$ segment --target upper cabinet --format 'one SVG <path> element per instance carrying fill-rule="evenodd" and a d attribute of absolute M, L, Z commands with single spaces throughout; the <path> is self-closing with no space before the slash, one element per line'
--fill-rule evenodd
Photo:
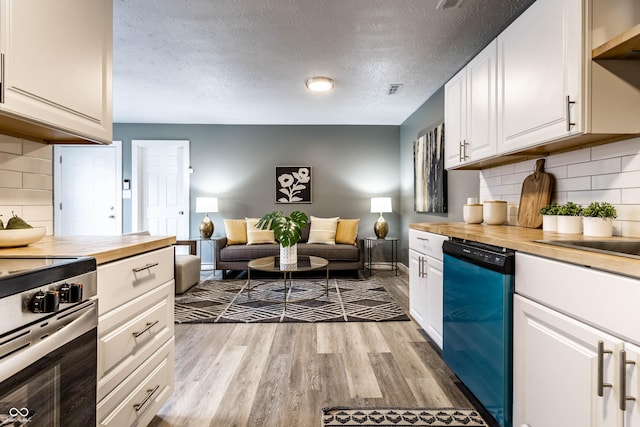
<path fill-rule="evenodd" d="M 640 135 L 640 122 L 637 118 L 640 113 L 640 61 L 618 60 L 592 60 L 592 50 L 632 27 L 640 21 L 640 0 L 621 0 L 614 2 L 603 0 L 538 0 L 497 37 L 497 56 L 496 117 L 497 139 L 495 154 L 471 160 L 447 167 L 476 169 L 568 149 Z M 484 132 L 465 134 L 467 140 L 472 141 Z M 449 108 L 445 85 L 445 123 Z M 447 158 L 456 153 L 446 153 Z"/>
<path fill-rule="evenodd" d="M 112 138 L 112 0 L 0 0 L 0 77 L 1 81 L 0 100 L 0 132 L 39 139 L 48 142 L 70 142 L 83 140 L 102 143 L 110 143 Z"/>
<path fill-rule="evenodd" d="M 496 118 L 496 75 L 497 70 L 496 41 L 494 40 L 464 68 L 445 85 L 445 121 L 446 125 L 445 140 L 445 168 L 450 168 L 489 157 L 496 154 L 497 133 Z"/>

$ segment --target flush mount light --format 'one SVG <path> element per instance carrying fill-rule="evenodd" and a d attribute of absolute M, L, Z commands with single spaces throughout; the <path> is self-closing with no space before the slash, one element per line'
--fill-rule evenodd
<path fill-rule="evenodd" d="M 307 79 L 305 83 L 307 88 L 312 91 L 317 92 L 322 92 L 332 90 L 335 84 L 334 80 L 327 77 L 313 77 L 308 79 Z"/>

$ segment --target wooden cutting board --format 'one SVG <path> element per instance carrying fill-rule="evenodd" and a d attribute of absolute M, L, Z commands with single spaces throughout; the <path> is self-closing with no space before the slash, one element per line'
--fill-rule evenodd
<path fill-rule="evenodd" d="M 535 170 L 533 174 L 526 177 L 523 183 L 518 214 L 518 221 L 520 226 L 528 228 L 540 228 L 542 225 L 542 215 L 539 213 L 540 209 L 550 203 L 554 180 L 553 175 L 543 172 L 545 159 L 536 160 Z"/>

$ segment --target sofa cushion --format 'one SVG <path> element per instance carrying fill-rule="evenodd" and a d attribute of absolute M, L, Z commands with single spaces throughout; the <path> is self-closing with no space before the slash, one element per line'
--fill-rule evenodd
<path fill-rule="evenodd" d="M 356 245 L 340 244 L 329 245 L 321 244 L 308 243 L 303 245 L 298 245 L 298 255 L 305 255 L 316 256 L 327 259 L 329 261 L 358 261 L 360 258 L 360 251 Z"/>
<path fill-rule="evenodd" d="M 339 219 L 337 225 L 335 242 L 338 244 L 348 244 L 355 245 L 357 237 L 358 229 L 359 219 Z"/>
<path fill-rule="evenodd" d="M 337 225 L 339 217 L 327 218 L 320 218 L 311 216 L 311 224 L 309 238 L 306 244 L 323 244 L 334 245 L 335 241 Z"/>
<path fill-rule="evenodd" d="M 224 219 L 224 223 L 227 240 L 227 245 L 243 245 L 247 243 L 247 238 L 246 221 L 243 219 Z"/>
<path fill-rule="evenodd" d="M 276 243 L 273 230 L 264 230 L 256 228 L 259 218 L 245 218 L 246 222 L 247 238 L 247 245 L 266 244 L 271 244 Z"/>
<path fill-rule="evenodd" d="M 225 262 L 246 261 L 258 258 L 270 256 L 275 256 L 279 255 L 279 244 L 262 244 L 258 245 L 244 245 L 226 246 L 220 250 L 220 260 Z"/>

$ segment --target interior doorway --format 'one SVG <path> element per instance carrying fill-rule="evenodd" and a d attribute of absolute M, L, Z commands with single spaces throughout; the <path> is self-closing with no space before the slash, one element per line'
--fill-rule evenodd
<path fill-rule="evenodd" d="M 117 235 L 122 233 L 122 145 L 120 141 L 115 141 L 110 145 L 54 145 L 54 234 L 59 236 L 70 235 Z"/>
<path fill-rule="evenodd" d="M 189 185 L 190 181 L 189 170 L 189 140 L 132 140 L 132 231 L 148 230 L 152 235 L 175 235 L 179 239 L 187 239 L 189 235 Z"/>

